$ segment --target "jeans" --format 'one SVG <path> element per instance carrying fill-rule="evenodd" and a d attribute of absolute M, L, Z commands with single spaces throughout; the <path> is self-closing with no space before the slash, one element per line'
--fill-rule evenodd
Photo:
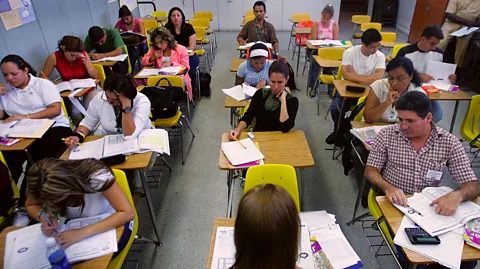
<path fill-rule="evenodd" d="M 320 67 L 318 63 L 313 59 L 313 55 L 318 55 L 318 50 L 314 50 L 313 53 L 311 50 L 307 50 L 307 56 L 312 62 L 310 73 L 310 79 L 308 82 L 308 88 L 313 88 L 316 80 L 319 75 L 320 71 Z"/>
<path fill-rule="evenodd" d="M 436 100 L 431 100 L 431 106 L 433 118 L 433 121 L 436 123 L 443 119 L 443 112 L 441 107 L 438 101 Z"/>
<path fill-rule="evenodd" d="M 196 89 L 197 85 L 197 81 L 196 72 L 197 67 L 199 66 L 200 60 L 197 54 L 195 54 L 189 57 L 189 64 L 190 68 L 188 72 L 189 76 L 191 79 L 192 89 Z"/>

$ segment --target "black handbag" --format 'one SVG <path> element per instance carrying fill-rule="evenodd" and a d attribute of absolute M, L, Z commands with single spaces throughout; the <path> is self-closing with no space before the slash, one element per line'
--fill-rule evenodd
<path fill-rule="evenodd" d="M 155 86 L 148 86 L 144 88 L 141 92 L 150 100 L 151 104 L 151 108 L 152 120 L 169 118 L 174 116 L 178 110 L 178 103 L 181 99 L 184 93 L 182 87 L 172 86 L 170 82 L 167 78 L 161 78 L 156 84 Z M 168 82 L 168 86 L 158 86 L 162 80 L 166 80 Z"/>

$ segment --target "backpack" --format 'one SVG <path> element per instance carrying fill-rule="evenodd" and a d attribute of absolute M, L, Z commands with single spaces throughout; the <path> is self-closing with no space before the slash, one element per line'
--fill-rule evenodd
<path fill-rule="evenodd" d="M 353 163 L 351 157 L 352 146 L 351 146 L 350 142 L 354 137 L 350 132 L 351 127 L 351 123 L 359 112 L 363 109 L 366 103 L 366 99 L 356 106 L 352 111 L 348 118 L 341 119 L 340 123 L 340 127 L 338 134 L 336 146 L 344 147 L 342 154 L 342 164 L 344 168 L 344 175 L 347 176 L 349 171 L 353 168 Z M 354 139 L 354 145 L 357 145 L 361 141 L 357 139 Z"/>
<path fill-rule="evenodd" d="M 148 86 L 144 88 L 141 92 L 148 97 L 151 103 L 151 118 L 152 120 L 169 118 L 174 116 L 178 110 L 178 103 L 181 99 L 184 93 L 182 87 L 172 86 L 170 82 L 167 78 L 161 78 L 156 84 L 155 86 Z M 168 86 L 158 86 L 162 80 L 166 80 L 168 82 Z"/>
<path fill-rule="evenodd" d="M 210 98 L 211 94 L 211 89 L 210 85 L 211 81 L 211 76 L 210 74 L 205 72 L 201 72 L 199 76 L 200 80 L 200 94 L 203 98 L 204 97 Z"/>
<path fill-rule="evenodd" d="M 286 62 L 287 66 L 288 64 L 289 72 L 289 78 L 286 84 L 286 86 L 290 88 L 290 90 L 296 90 L 297 88 L 295 81 L 295 75 L 293 69 L 290 64 L 289 62 Z"/>
<path fill-rule="evenodd" d="M 9 211 L 12 206 L 18 203 L 18 199 L 13 199 L 14 193 L 12 188 L 12 184 L 9 171 L 6 165 L 1 161 L 0 162 L 0 216 L 7 216 Z"/>

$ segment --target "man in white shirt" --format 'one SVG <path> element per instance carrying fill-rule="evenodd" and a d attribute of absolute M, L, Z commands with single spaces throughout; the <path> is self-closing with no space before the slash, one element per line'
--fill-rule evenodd
<path fill-rule="evenodd" d="M 342 60 L 342 71 L 344 79 L 363 84 L 369 85 L 375 81 L 384 77 L 385 73 L 385 56 L 382 52 L 378 51 L 382 37 L 378 30 L 374 29 L 367 29 L 362 36 L 362 45 L 358 45 L 345 50 Z M 339 108 L 342 106 L 343 100 L 337 93 L 330 107 L 332 118 L 334 122 L 334 131 L 326 139 L 326 144 L 333 144 L 335 141 L 335 132 L 340 114 Z M 356 100 L 352 99 L 351 100 L 356 103 Z"/>

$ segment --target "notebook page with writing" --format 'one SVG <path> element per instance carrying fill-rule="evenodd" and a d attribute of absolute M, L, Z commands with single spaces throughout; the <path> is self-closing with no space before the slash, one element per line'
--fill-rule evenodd
<path fill-rule="evenodd" d="M 104 142 L 104 138 L 102 138 L 89 142 L 85 142 L 75 148 L 71 149 L 69 157 L 69 159 L 76 160 L 82 159 L 89 158 L 101 159 L 103 156 Z"/>
<path fill-rule="evenodd" d="M 226 156 L 228 160 L 233 164 L 231 165 L 237 165 L 251 162 L 259 160 L 264 158 L 264 156 L 256 146 L 250 138 L 247 138 L 239 141 L 247 148 L 244 148 L 239 142 L 235 141 L 222 143 L 222 150 Z"/>
<path fill-rule="evenodd" d="M 160 69 L 150 68 L 146 68 L 144 69 L 136 75 L 139 76 L 158 76 L 160 71 Z"/>
<path fill-rule="evenodd" d="M 41 138 L 46 131 L 55 123 L 55 120 L 45 119 L 23 119 L 12 127 L 8 134 L 9 137 L 36 138 Z"/>
<path fill-rule="evenodd" d="M 143 131 L 139 134 L 138 138 L 139 152 L 155 151 L 161 154 L 165 154 L 170 155 L 169 139 L 167 130 L 161 129 L 148 129 Z"/>
<path fill-rule="evenodd" d="M 251 98 L 255 94 L 258 89 L 249 85 L 248 85 L 244 83 L 242 84 L 243 92 L 246 96 L 247 96 Z"/>
<path fill-rule="evenodd" d="M 138 141 L 137 139 L 127 140 L 120 134 L 116 135 L 109 135 L 104 137 L 105 140 L 104 145 L 103 157 L 108 157 L 120 154 L 129 154 L 133 153 L 138 152 Z"/>
<path fill-rule="evenodd" d="M 126 54 L 122 54 L 117 56 L 106 57 L 100 60 L 96 60 L 90 61 L 93 63 L 98 62 L 115 61 L 115 62 L 118 61 L 123 61 L 129 56 Z"/>
<path fill-rule="evenodd" d="M 96 85 L 95 81 L 91 78 L 88 78 L 84 79 L 73 79 L 67 82 L 70 84 L 72 90 L 82 88 L 87 88 L 96 87 Z"/>
<path fill-rule="evenodd" d="M 58 91 L 60 92 L 67 91 L 71 91 L 72 89 L 72 88 L 69 82 L 68 81 L 64 81 L 64 82 L 59 83 L 55 85 Z"/>
<path fill-rule="evenodd" d="M 3 121 L 0 124 L 0 137 L 8 137 L 8 134 L 11 129 L 11 127 L 15 125 L 19 121 L 14 121 L 7 123 Z"/>

